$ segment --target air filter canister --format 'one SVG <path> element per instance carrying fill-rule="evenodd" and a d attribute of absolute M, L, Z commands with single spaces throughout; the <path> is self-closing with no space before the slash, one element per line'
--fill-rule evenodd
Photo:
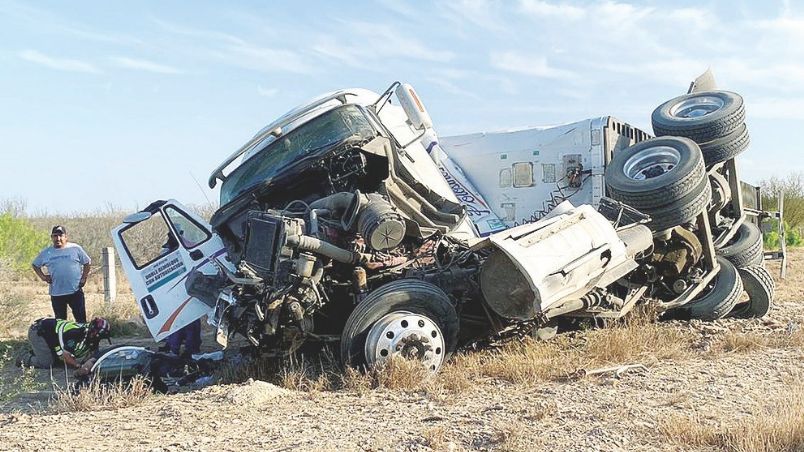
<path fill-rule="evenodd" d="M 379 196 L 370 196 L 368 203 L 360 214 L 358 221 L 358 230 L 365 240 L 368 246 L 373 249 L 379 251 L 387 250 L 398 246 L 404 237 L 406 230 L 404 219 L 394 208 L 391 204 Z"/>

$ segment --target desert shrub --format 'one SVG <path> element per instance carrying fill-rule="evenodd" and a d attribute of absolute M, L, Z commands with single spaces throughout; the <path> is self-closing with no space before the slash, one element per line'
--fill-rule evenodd
<path fill-rule="evenodd" d="M 29 303 L 22 297 L 12 292 L 0 291 L 0 311 L 2 314 L 2 322 L 0 322 L 0 336 L 4 337 L 9 336 L 16 331 L 24 330 L 31 321 Z"/>
<path fill-rule="evenodd" d="M 804 225 L 804 173 L 797 172 L 781 177 L 775 176 L 761 182 L 762 192 L 762 201 L 763 209 L 772 211 L 778 209 L 778 197 L 780 193 L 784 193 L 784 218 L 789 223 L 792 228 L 797 229 Z"/>
<path fill-rule="evenodd" d="M 19 216 L 16 212 L 7 210 L 0 213 L 0 258 L 6 261 L 8 266 L 17 272 L 27 271 L 36 255 L 49 243 L 49 237 L 47 231 L 39 230 L 29 219 Z"/>
<path fill-rule="evenodd" d="M 784 224 L 785 230 L 785 242 L 788 247 L 796 247 L 804 245 L 804 238 L 801 233 L 800 229 L 791 227 L 789 223 L 786 220 Z M 771 230 L 767 233 L 764 234 L 764 246 L 768 249 L 778 249 L 780 246 L 778 228 L 778 220 L 773 220 L 771 223 Z"/>

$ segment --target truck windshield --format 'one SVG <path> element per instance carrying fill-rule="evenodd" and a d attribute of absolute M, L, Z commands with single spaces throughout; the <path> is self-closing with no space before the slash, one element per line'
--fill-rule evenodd
<path fill-rule="evenodd" d="M 351 139 L 360 141 L 374 137 L 377 133 L 371 125 L 368 119 L 357 105 L 344 105 L 320 115 L 271 142 L 258 152 L 239 166 L 226 178 L 221 187 L 220 198 L 221 205 L 225 205 L 239 194 L 264 181 L 271 179 L 296 162 L 305 157 Z"/>

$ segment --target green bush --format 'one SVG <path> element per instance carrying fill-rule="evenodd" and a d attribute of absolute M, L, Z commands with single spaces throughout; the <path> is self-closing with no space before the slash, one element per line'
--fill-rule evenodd
<path fill-rule="evenodd" d="M 799 228 L 792 228 L 789 223 L 785 221 L 784 225 L 785 227 L 785 242 L 788 247 L 796 247 L 804 245 L 804 239 Z M 778 228 L 778 220 L 773 220 L 772 224 L 772 228 L 770 232 L 764 234 L 764 245 L 766 249 L 778 249 L 780 246 Z"/>
<path fill-rule="evenodd" d="M 25 218 L 19 217 L 12 211 L 7 211 L 0 213 L 0 259 L 5 260 L 12 269 L 19 272 L 28 270 L 34 258 L 49 242 L 49 236 L 47 232 L 38 229 L 32 225 L 30 221 Z"/>

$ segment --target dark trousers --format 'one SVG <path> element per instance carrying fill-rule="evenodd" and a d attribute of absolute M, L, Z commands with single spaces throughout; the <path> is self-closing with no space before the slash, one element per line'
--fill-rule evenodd
<path fill-rule="evenodd" d="M 166 341 L 171 352 L 176 355 L 180 355 L 180 350 L 182 342 L 184 343 L 184 355 L 196 354 L 200 352 L 201 336 L 201 326 L 200 319 L 197 319 L 169 336 Z"/>
<path fill-rule="evenodd" d="M 56 318 L 66 320 L 67 318 L 67 306 L 69 305 L 71 311 L 76 322 L 81 323 L 86 323 L 85 297 L 81 288 L 78 291 L 72 294 L 59 296 L 51 296 L 52 307 Z"/>
<path fill-rule="evenodd" d="M 29 328 L 28 337 L 32 352 L 22 363 L 26 366 L 32 366 L 38 368 L 51 368 L 56 362 L 53 351 L 42 336 L 40 335 L 38 321 Z"/>

